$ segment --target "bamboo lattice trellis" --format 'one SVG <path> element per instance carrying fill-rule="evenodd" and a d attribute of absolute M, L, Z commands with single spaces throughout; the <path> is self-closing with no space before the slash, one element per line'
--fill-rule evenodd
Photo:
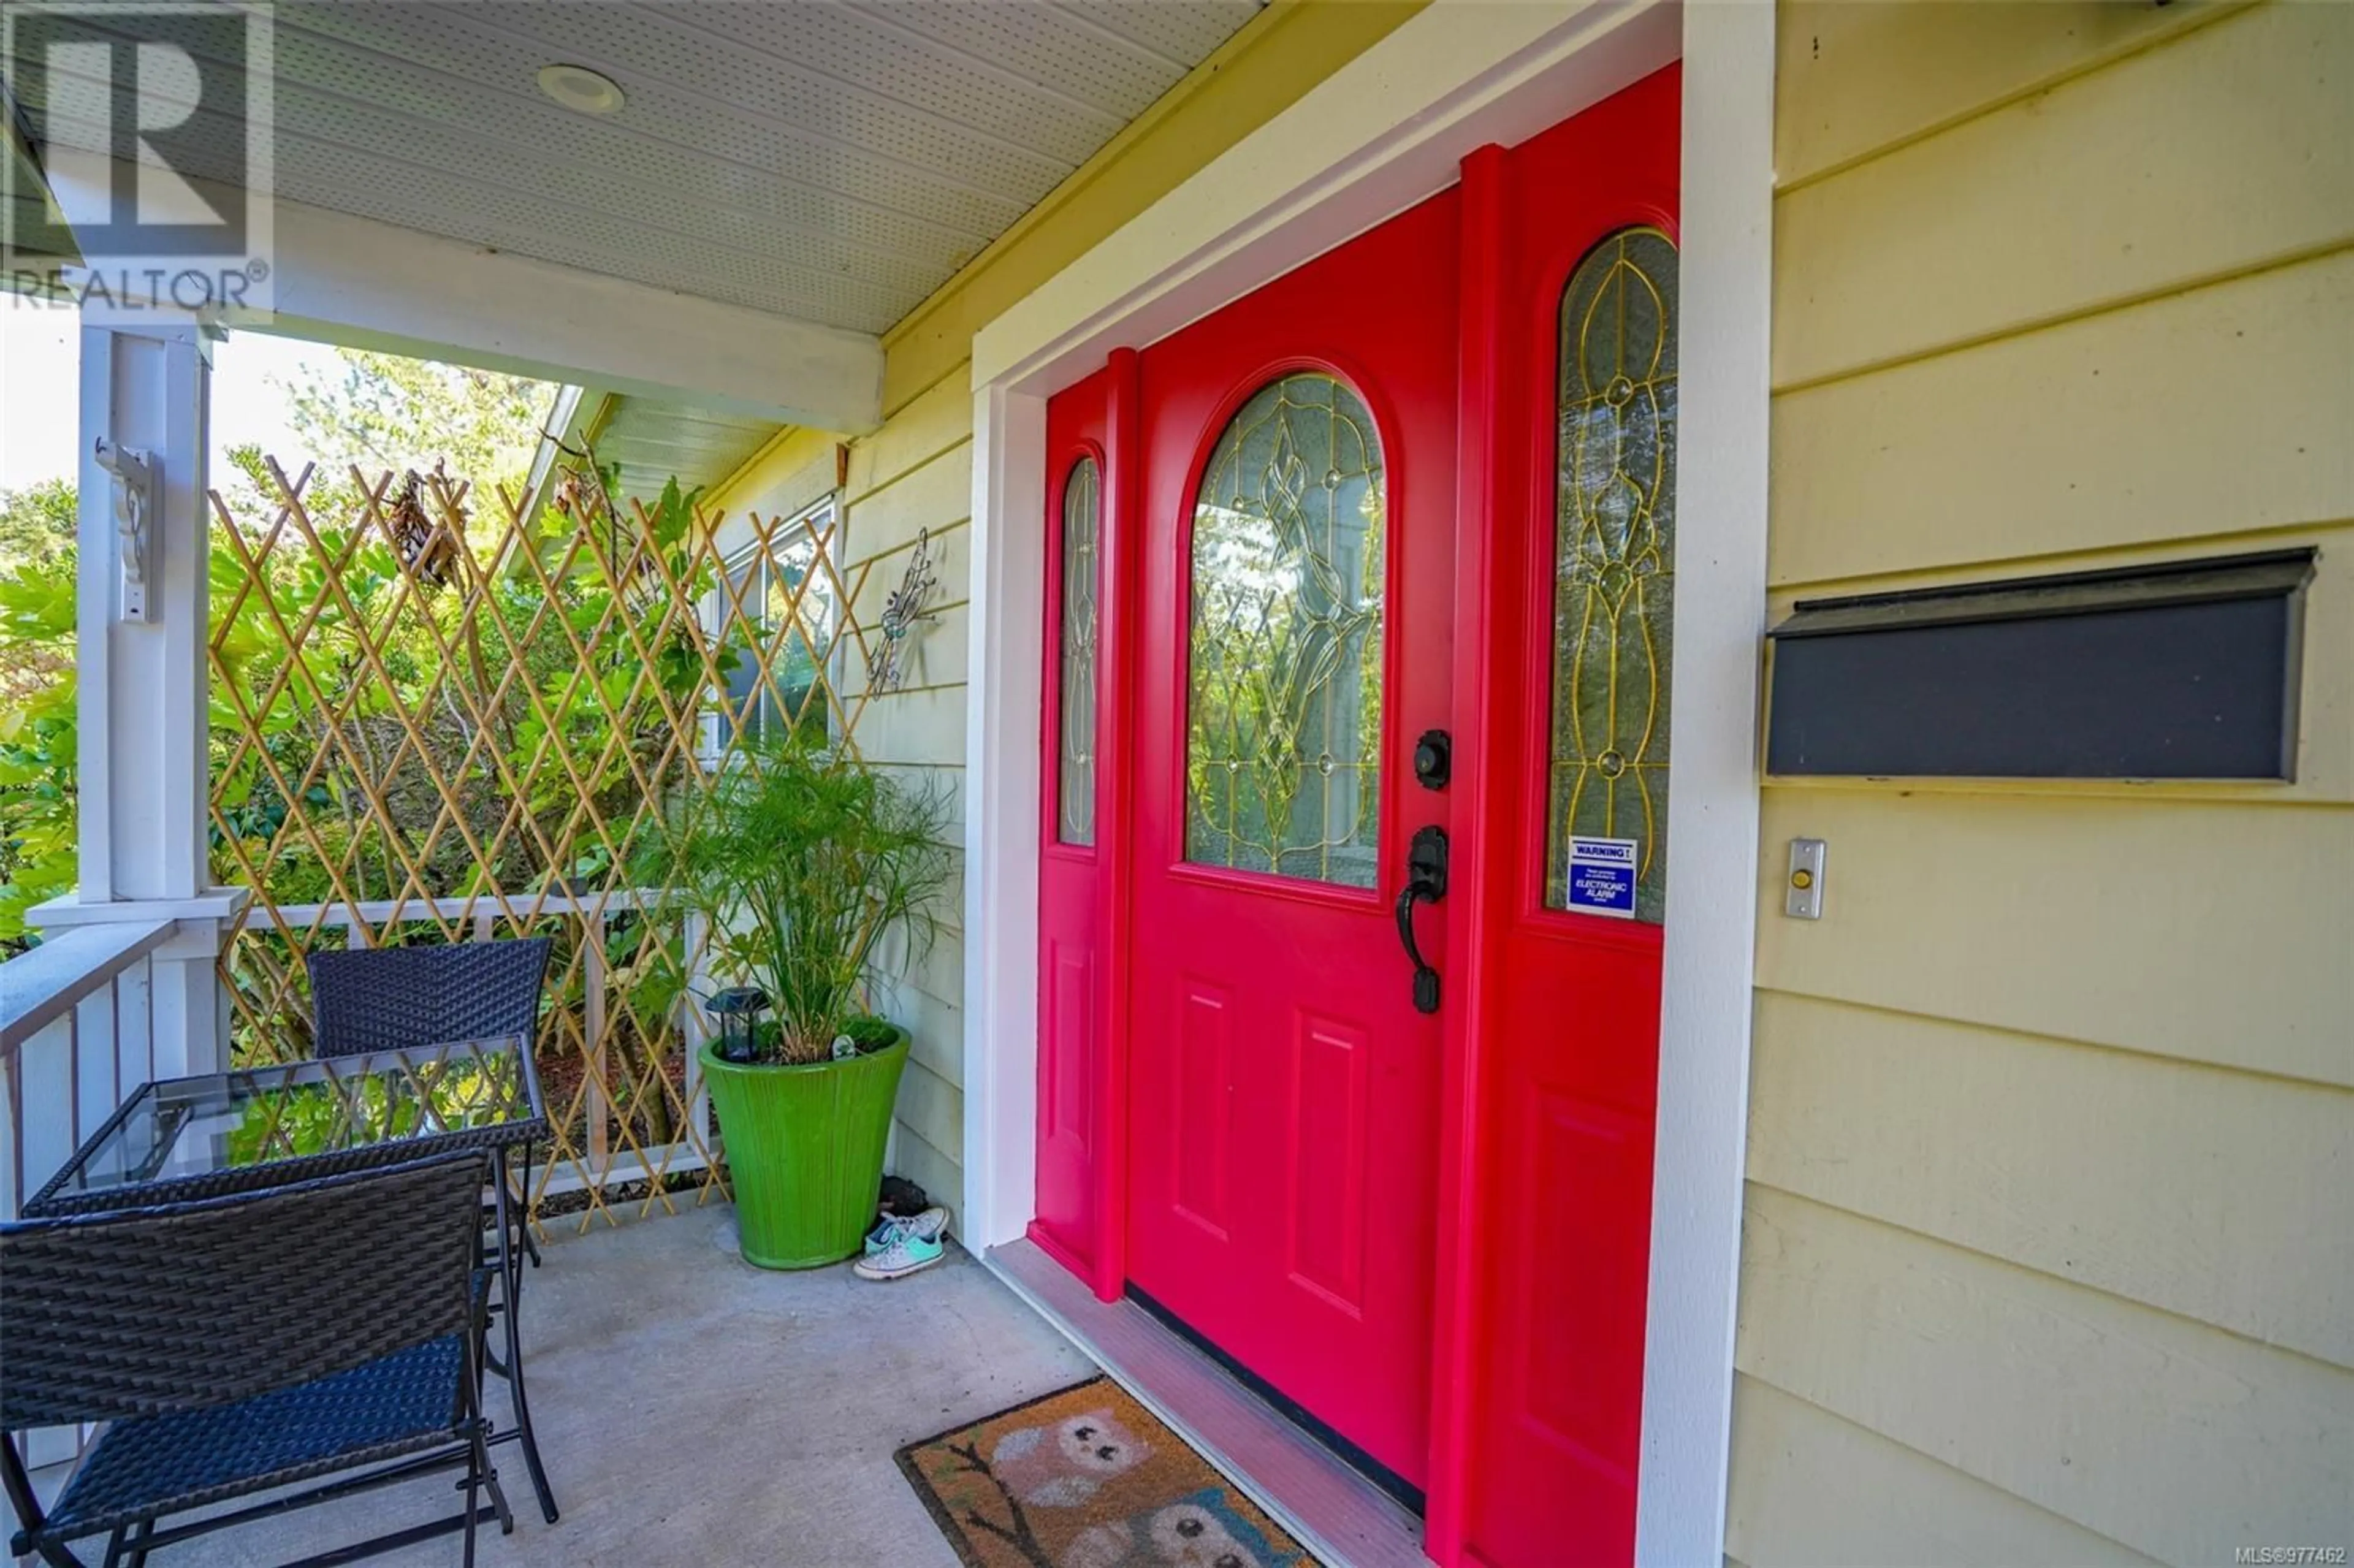
<path fill-rule="evenodd" d="M 212 567 L 212 825 L 216 873 L 255 892 L 219 959 L 239 1060 L 276 1060 L 312 1054 L 304 954 L 324 942 L 355 947 L 544 934 L 556 938 L 537 1051 L 555 1132 L 529 1193 L 535 1218 L 554 1197 L 577 1192 L 581 1228 L 631 1202 L 642 1213 L 726 1190 L 695 1065 L 712 944 L 696 920 L 641 883 L 664 805 L 753 760 L 745 742 L 758 727 L 822 726 L 827 743 L 853 753 L 876 633 L 854 620 L 873 563 L 843 567 L 838 512 L 822 526 L 751 514 L 722 556 L 722 520 L 674 497 L 616 505 L 590 471 L 568 478 L 539 517 L 504 496 L 493 518 L 476 514 L 467 483 L 435 473 L 327 482 L 267 461 L 266 516 L 239 517 L 217 492 Z M 737 570 L 746 546 L 775 570 Z"/>

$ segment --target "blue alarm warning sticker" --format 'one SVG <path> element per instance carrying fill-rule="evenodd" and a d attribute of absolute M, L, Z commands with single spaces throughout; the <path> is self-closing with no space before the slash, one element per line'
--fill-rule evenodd
<path fill-rule="evenodd" d="M 1566 874 L 1568 910 L 1632 919 L 1636 913 L 1636 890 L 1638 842 L 1631 840 L 1572 836 L 1569 842 Z"/>

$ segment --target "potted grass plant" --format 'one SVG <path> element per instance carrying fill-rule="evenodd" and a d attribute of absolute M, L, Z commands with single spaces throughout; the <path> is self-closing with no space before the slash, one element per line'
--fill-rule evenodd
<path fill-rule="evenodd" d="M 658 842 L 677 902 L 708 919 L 715 969 L 765 997 L 765 1012 L 735 1024 L 736 1050 L 710 1040 L 699 1054 L 716 1112 L 737 1206 L 740 1251 L 748 1263 L 773 1269 L 820 1266 L 853 1255 L 874 1223 L 883 1154 L 910 1035 L 868 1008 L 874 978 L 919 959 L 938 933 L 938 906 L 950 878 L 947 806 L 938 793 L 908 788 L 851 756 L 790 741 L 756 745 L 668 821 Z"/>

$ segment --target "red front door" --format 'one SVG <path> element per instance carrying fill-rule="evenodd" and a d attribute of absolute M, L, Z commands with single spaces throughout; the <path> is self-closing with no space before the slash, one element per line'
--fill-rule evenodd
<path fill-rule="evenodd" d="M 1417 787 L 1407 761 L 1416 735 L 1448 724 L 1455 428 L 1455 201 L 1442 195 L 1143 353 L 1141 369 L 1143 552 L 1135 774 L 1129 1281 L 1137 1289 L 1413 1486 L 1426 1474 L 1440 1022 L 1416 1008 L 1394 913 L 1415 831 L 1447 821 L 1445 795 Z M 1422 940 L 1437 944 L 1438 920 L 1422 915 Z"/>
<path fill-rule="evenodd" d="M 1110 1294 L 1125 1285 L 1427 1500 L 1431 1554 L 1500 1568 L 1628 1561 L 1634 1539 L 1665 881 L 1676 379 L 1674 246 L 1679 74 L 1670 68 L 1517 147 L 1476 154 L 1460 183 L 1055 399 L 1048 828 L 1043 871 L 1039 1238 Z M 1405 900 L 1442 833 L 1449 846 L 1443 901 Z M 1097 675 L 1091 589 L 1124 627 Z M 1076 789 L 1102 804 L 1100 841 L 1071 826 Z M 1083 507 L 1102 461 L 1102 556 Z M 1451 768 L 1425 767 L 1433 732 L 1452 737 Z M 1432 972 L 1419 981 L 1401 926 Z"/>

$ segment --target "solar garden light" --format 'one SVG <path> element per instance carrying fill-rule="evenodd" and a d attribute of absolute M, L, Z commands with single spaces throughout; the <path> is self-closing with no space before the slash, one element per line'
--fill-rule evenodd
<path fill-rule="evenodd" d="M 717 1020 L 720 1037 L 716 1052 L 723 1060 L 746 1065 L 756 1061 L 758 1017 L 770 1006 L 768 993 L 756 987 L 735 987 L 716 992 L 706 1001 L 706 1010 Z"/>

